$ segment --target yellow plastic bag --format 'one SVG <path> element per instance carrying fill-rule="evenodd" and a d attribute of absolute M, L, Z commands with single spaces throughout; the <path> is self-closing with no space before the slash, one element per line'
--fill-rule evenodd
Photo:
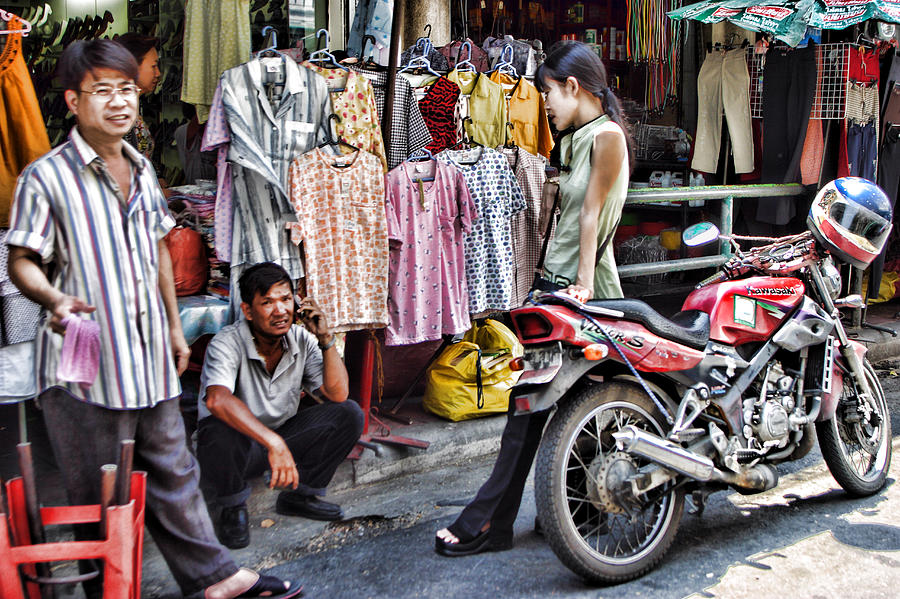
<path fill-rule="evenodd" d="M 507 411 L 510 391 L 520 374 L 509 369 L 509 363 L 512 358 L 522 355 L 523 349 L 512 331 L 497 321 L 487 319 L 483 325 L 475 325 L 465 334 L 464 340 L 447 347 L 429 368 L 423 407 L 434 414 L 453 421 L 459 421 Z"/>

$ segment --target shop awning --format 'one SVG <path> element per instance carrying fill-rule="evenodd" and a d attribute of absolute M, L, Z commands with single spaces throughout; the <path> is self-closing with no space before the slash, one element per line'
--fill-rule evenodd
<path fill-rule="evenodd" d="M 769 34 L 791 46 L 796 46 L 804 37 L 807 26 L 829 29 L 842 29 L 870 19 L 900 24 L 900 0 L 794 0 L 762 2 L 758 0 L 705 0 L 668 12 L 668 16 L 674 20 L 689 19 L 705 23 L 716 23 L 727 20 L 742 28 Z"/>

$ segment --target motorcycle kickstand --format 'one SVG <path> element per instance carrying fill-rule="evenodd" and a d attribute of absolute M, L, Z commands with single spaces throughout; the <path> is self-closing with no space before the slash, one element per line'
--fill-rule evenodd
<path fill-rule="evenodd" d="M 688 513 L 696 516 L 699 518 L 702 516 L 707 504 L 708 498 L 714 491 L 709 489 L 697 489 L 691 492 L 690 499 L 694 507 L 689 509 Z"/>

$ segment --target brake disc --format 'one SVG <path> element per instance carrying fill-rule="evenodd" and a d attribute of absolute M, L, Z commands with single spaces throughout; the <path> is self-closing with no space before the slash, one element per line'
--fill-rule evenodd
<path fill-rule="evenodd" d="M 630 478 L 638 472 L 637 464 L 627 452 L 616 451 L 609 454 L 602 459 L 595 460 L 589 468 L 589 480 L 596 483 L 588 485 L 588 496 L 597 507 L 603 511 L 618 514 L 631 513 L 633 505 L 637 503 L 632 491 Z"/>

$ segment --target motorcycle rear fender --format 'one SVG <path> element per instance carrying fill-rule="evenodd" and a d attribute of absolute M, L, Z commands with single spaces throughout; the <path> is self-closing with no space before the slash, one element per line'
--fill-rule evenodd
<path fill-rule="evenodd" d="M 515 402 L 516 414 L 534 413 L 548 409 L 556 403 L 590 370 L 602 362 L 580 359 L 572 359 L 566 356 L 560 369 L 554 378 L 550 383 L 533 385 L 529 384 L 513 387 L 510 396 L 510 401 Z"/>
<path fill-rule="evenodd" d="M 636 322 L 598 317 L 594 319 L 610 335 L 611 339 L 592 323 L 564 306 L 548 305 L 526 305 L 511 312 L 513 326 L 520 341 L 526 346 L 555 342 L 582 347 L 598 343 L 608 345 L 611 359 L 621 361 L 614 344 L 624 353 L 637 370 L 647 372 L 667 372 L 690 369 L 700 363 L 705 353 L 658 336 Z"/>

